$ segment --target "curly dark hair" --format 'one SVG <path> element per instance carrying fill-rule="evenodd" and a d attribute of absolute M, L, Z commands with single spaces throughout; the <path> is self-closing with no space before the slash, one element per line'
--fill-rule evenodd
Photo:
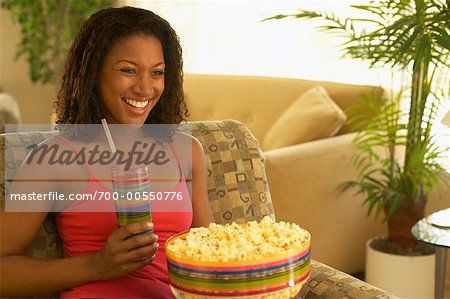
<path fill-rule="evenodd" d="M 184 121 L 188 114 L 182 87 L 183 76 L 182 65 L 182 51 L 177 34 L 167 21 L 150 11 L 139 8 L 126 6 L 119 8 L 109 8 L 101 10 L 91 16 L 82 26 L 74 40 L 68 54 L 60 87 L 55 104 L 56 118 L 56 124 L 100 124 L 103 113 L 99 89 L 97 85 L 101 66 L 109 50 L 119 41 L 137 34 L 142 34 L 155 37 L 162 43 L 166 67 L 165 76 L 165 89 L 160 99 L 145 121 L 146 124 L 178 124 Z"/>

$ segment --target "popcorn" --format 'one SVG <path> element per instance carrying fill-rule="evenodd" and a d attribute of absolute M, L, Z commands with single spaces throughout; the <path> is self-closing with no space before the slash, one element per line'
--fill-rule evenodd
<path fill-rule="evenodd" d="M 206 227 L 192 228 L 186 236 L 185 240 L 178 239 L 167 245 L 169 250 L 181 258 L 191 258 L 196 260 L 208 262 L 215 261 L 247 261 L 270 257 L 276 254 L 284 253 L 289 249 L 293 247 L 299 247 L 310 239 L 309 233 L 295 224 L 288 223 L 283 221 L 275 222 L 267 215 L 259 223 L 255 221 L 249 222 L 241 225 L 234 223 L 223 225 L 213 223 Z"/>

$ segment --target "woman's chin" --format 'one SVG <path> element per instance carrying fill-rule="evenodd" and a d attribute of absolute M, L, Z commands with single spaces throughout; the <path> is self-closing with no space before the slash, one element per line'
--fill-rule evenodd
<path fill-rule="evenodd" d="M 131 121 L 128 122 L 123 124 L 124 127 L 130 129 L 139 129 L 143 127 L 144 123 L 143 121 L 141 122 L 129 122 Z"/>
<path fill-rule="evenodd" d="M 149 113 L 147 113 L 145 114 L 138 116 L 140 117 L 132 116 L 125 117 L 121 120 L 123 121 L 122 123 L 127 126 L 131 128 L 140 128 L 144 125 Z"/>

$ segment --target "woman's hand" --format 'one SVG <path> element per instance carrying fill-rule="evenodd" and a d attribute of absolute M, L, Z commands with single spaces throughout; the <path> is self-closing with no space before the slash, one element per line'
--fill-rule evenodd
<path fill-rule="evenodd" d="M 98 252 L 92 255 L 93 261 L 92 265 L 96 268 L 92 269 L 95 274 L 95 280 L 105 280 L 117 278 L 125 275 L 152 262 L 154 258 L 159 246 L 157 242 L 158 236 L 154 234 L 147 234 L 135 235 L 153 229 L 153 224 L 142 222 L 123 226 L 117 229 L 110 235 L 102 249 Z"/>

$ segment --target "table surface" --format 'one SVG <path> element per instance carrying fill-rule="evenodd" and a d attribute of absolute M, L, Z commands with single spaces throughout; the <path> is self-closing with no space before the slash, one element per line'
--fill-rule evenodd
<path fill-rule="evenodd" d="M 434 213 L 422 219 L 415 224 L 412 229 L 412 233 L 415 238 L 423 242 L 436 246 L 441 246 L 445 247 L 450 248 L 450 208 L 448 208 Z"/>

